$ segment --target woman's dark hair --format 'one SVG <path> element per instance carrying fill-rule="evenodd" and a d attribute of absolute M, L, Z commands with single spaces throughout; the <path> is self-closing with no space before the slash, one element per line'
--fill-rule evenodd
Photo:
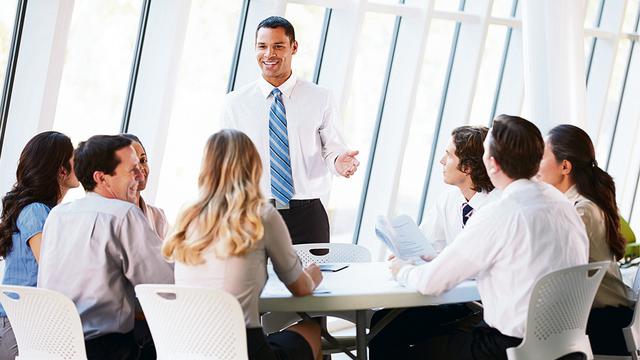
<path fill-rule="evenodd" d="M 128 133 L 123 133 L 119 135 L 122 136 L 132 141 L 132 142 L 136 142 L 141 145 L 141 146 L 146 153 L 146 150 L 144 146 L 144 145 L 136 135 Z"/>
<path fill-rule="evenodd" d="M 12 240 L 13 233 L 17 231 L 17 220 L 20 213 L 25 206 L 35 202 L 41 203 L 51 208 L 57 204 L 62 194 L 58 180 L 60 168 L 71 171 L 70 161 L 73 154 L 73 146 L 69 137 L 61 133 L 53 131 L 47 131 L 34 136 L 26 145 L 20 156 L 16 174 L 16 182 L 13 187 L 2 200 L 3 209 L 0 221 L 0 256 L 4 258 L 11 250 L 13 245 Z"/>
<path fill-rule="evenodd" d="M 80 143 L 75 151 L 75 172 L 78 179 L 86 191 L 93 191 L 97 184 L 93 177 L 94 171 L 101 171 L 106 174 L 113 175 L 116 168 L 121 160 L 115 153 L 119 150 L 127 146 L 131 145 L 131 140 L 120 135 L 95 135 L 85 141 Z"/>
<path fill-rule="evenodd" d="M 286 35 L 289 39 L 292 44 L 295 40 L 295 32 L 294 28 L 290 22 L 286 19 L 282 17 L 278 16 L 270 16 L 259 23 L 256 29 L 256 40 L 258 32 L 261 28 L 269 28 L 274 29 L 280 27 L 284 29 Z"/>
<path fill-rule="evenodd" d="M 473 191 L 488 192 L 493 190 L 494 186 L 491 182 L 482 159 L 484 151 L 483 143 L 488 132 L 488 128 L 481 126 L 461 126 L 454 129 L 452 133 L 453 142 L 456 148 L 455 154 L 459 159 L 458 170 L 469 174 L 473 183 Z"/>
<path fill-rule="evenodd" d="M 494 119 L 491 131 L 491 140 L 489 143 L 489 155 L 495 158 L 501 169 L 507 176 L 514 180 L 523 179 L 531 179 L 538 171 L 540 162 L 544 152 L 544 141 L 538 128 L 532 123 L 521 117 L 502 114 Z"/>
<path fill-rule="evenodd" d="M 613 178 L 605 171 L 598 167 L 593 144 L 588 134 L 578 127 L 566 124 L 554 127 L 549 133 L 548 142 L 557 161 L 561 163 L 564 159 L 572 164 L 570 175 L 576 186 L 578 193 L 595 203 L 604 213 L 608 246 L 619 261 L 625 254 L 625 240 L 620 231 L 620 222 L 616 200 L 615 184 Z"/>

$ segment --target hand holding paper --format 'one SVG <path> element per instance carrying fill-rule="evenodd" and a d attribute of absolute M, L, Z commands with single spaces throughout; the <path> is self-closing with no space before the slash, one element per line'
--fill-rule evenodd
<path fill-rule="evenodd" d="M 378 216 L 375 228 L 376 234 L 399 259 L 411 261 L 423 261 L 423 259 L 432 259 L 438 254 L 414 221 L 408 215 L 401 215 L 389 221 L 385 216 Z"/>

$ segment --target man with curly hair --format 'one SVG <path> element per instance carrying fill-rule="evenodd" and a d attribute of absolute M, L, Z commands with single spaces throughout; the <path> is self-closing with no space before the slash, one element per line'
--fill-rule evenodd
<path fill-rule="evenodd" d="M 452 131 L 450 140 L 440 161 L 443 168 L 443 179 L 445 183 L 452 186 L 429 207 L 420 227 L 427 238 L 439 253 L 456 238 L 475 211 L 498 198 L 499 192 L 495 191 L 482 160 L 484 151 L 483 143 L 488 133 L 488 128 L 477 126 L 461 126 Z M 452 304 L 448 305 L 419 307 L 405 310 L 380 331 L 372 340 L 369 345 L 371 359 L 387 359 L 400 351 L 404 351 L 424 339 L 426 329 L 441 331 L 453 327 L 469 327 L 481 320 L 481 312 L 465 304 Z M 371 322 L 372 326 L 378 323 L 388 314 L 390 310 L 382 310 L 375 313 Z"/>
<path fill-rule="evenodd" d="M 488 128 L 480 126 L 461 126 L 452 131 L 450 141 L 440 162 L 443 167 L 443 181 L 447 184 L 455 187 L 445 192 L 428 209 L 420 227 L 427 238 L 438 252 L 442 251 L 445 246 L 449 245 L 462 230 L 474 211 L 493 201 L 499 196 L 499 192 L 493 191 L 494 187 L 489 178 L 482 160 L 483 152 L 483 144 L 488 132 Z"/>

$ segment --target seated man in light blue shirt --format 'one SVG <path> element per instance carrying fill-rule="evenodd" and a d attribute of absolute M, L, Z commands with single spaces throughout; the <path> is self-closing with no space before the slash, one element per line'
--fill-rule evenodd
<path fill-rule="evenodd" d="M 75 153 L 75 173 L 87 192 L 85 197 L 70 203 L 61 205 L 52 210 L 44 226 L 38 286 L 60 292 L 73 300 L 79 312 L 83 327 L 88 358 L 95 359 L 135 358 L 138 350 L 133 337 L 135 302 L 134 286 L 141 283 L 173 283 L 173 268 L 162 257 L 160 251 L 161 241 L 138 206 L 134 204 L 141 174 L 138 159 L 129 139 L 119 136 L 97 135 L 80 144 Z"/>

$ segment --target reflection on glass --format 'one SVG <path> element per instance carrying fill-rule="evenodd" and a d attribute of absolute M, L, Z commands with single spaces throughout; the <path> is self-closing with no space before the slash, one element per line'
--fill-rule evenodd
<path fill-rule="evenodd" d="M 156 203 L 165 211 L 171 223 L 175 219 L 180 208 L 197 195 L 197 180 L 206 139 L 220 128 L 219 122 L 226 92 L 230 69 L 242 5 L 241 1 L 223 1 L 193 0 L 189 18 L 182 57 L 178 70 L 178 79 L 174 96 L 174 103 L 168 131 L 168 136 L 164 154 Z"/>
<path fill-rule="evenodd" d="M 116 134 L 120 129 L 137 35 L 142 1 L 138 0 L 103 1 L 75 0 L 74 6 L 54 123 L 54 129 L 66 133 L 75 144 L 95 134 Z"/>
<path fill-rule="evenodd" d="M 622 31 L 627 33 L 636 32 L 639 30 L 636 27 L 636 23 L 638 16 L 640 12 L 640 0 L 628 0 L 626 10 L 624 16 Z"/>
<path fill-rule="evenodd" d="M 395 211 L 395 215 L 406 214 L 415 219 L 419 213 L 420 197 L 422 193 L 430 155 L 436 122 L 443 91 L 455 26 L 455 22 L 451 21 L 434 19 L 431 23 L 416 96 L 415 106 L 402 165 Z M 444 149 L 436 149 L 436 161 L 439 159 Z M 438 166 L 437 162 L 434 166 Z"/>
<path fill-rule="evenodd" d="M 496 92 L 497 83 L 499 76 L 506 36 L 507 28 L 503 26 L 491 25 L 488 29 L 487 37 L 484 50 L 476 87 L 469 123 L 475 125 L 481 125 L 485 126 L 491 121 L 491 113 Z"/>
<path fill-rule="evenodd" d="M 449 11 L 457 11 L 460 9 L 460 5 L 466 0 L 455 1 L 457 0 L 436 0 L 434 6 L 436 10 Z"/>
<path fill-rule="evenodd" d="M 586 28 L 590 28 L 597 27 L 598 16 L 601 4 L 602 0 L 587 0 L 585 15 L 584 26 Z"/>
<path fill-rule="evenodd" d="M 628 60 L 630 48 L 630 40 L 624 39 L 619 42 L 608 93 L 603 116 L 598 133 L 598 138 L 594 139 L 595 143 L 597 159 L 600 164 L 606 165 L 611 139 L 613 135 L 614 127 L 621 95 L 626 66 Z"/>
<path fill-rule="evenodd" d="M 10 1 L 4 0 L 6 1 L 0 1 L 0 93 L 1 93 L 6 71 L 7 63 L 9 55 L 16 12 L 17 0 Z"/>
<path fill-rule="evenodd" d="M 512 17 L 512 9 L 514 0 L 494 0 L 492 10 L 492 16 L 497 17 Z"/>
<path fill-rule="evenodd" d="M 331 226 L 331 242 L 351 242 L 365 174 L 367 167 L 373 132 L 376 122 L 379 103 L 382 92 L 382 87 L 387 66 L 388 57 L 395 20 L 394 16 L 386 14 L 367 13 L 363 22 L 363 27 L 358 40 L 358 48 L 353 70 L 353 80 L 346 108 L 342 112 L 342 124 L 338 124 L 341 128 L 347 142 L 351 148 L 361 151 L 359 157 L 360 163 L 359 171 L 351 179 L 334 178 L 328 209 Z"/>
<path fill-rule="evenodd" d="M 311 5 L 288 4 L 286 9 L 285 18 L 291 22 L 294 27 L 297 41 L 299 45 L 297 53 L 294 57 L 292 66 L 295 73 L 298 77 L 312 82 L 314 73 L 319 45 L 323 27 L 324 21 L 325 8 Z"/>

